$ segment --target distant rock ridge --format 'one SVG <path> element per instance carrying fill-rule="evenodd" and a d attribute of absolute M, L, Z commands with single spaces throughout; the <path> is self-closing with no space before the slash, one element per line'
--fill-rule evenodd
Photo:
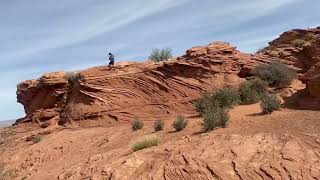
<path fill-rule="evenodd" d="M 320 79 L 319 81 L 320 71 L 319 65 L 320 61 L 320 27 L 316 27 L 318 28 L 304 30 L 300 29 L 296 29 L 283 33 L 280 37 L 273 41 L 269 43 L 269 46 L 263 49 L 254 56 L 253 60 L 260 61 L 266 61 L 274 59 L 277 59 L 286 64 L 290 66 L 298 72 L 300 73 L 300 78 L 307 86 L 307 91 L 311 96 L 316 97 L 320 97 Z"/>
<path fill-rule="evenodd" d="M 189 117 L 198 115 L 193 106 L 193 102 L 201 96 L 204 92 L 219 88 L 226 84 L 238 85 L 246 77 L 251 76 L 251 71 L 257 64 L 268 63 L 276 59 L 290 66 L 301 74 L 300 78 L 306 83 L 310 95 L 319 97 L 319 68 L 316 64 L 320 62 L 320 28 L 305 30 L 294 30 L 284 33 L 277 39 L 269 43 L 270 45 L 253 55 L 241 52 L 227 42 L 217 42 L 204 46 L 199 46 L 188 49 L 184 55 L 173 60 L 157 63 L 150 62 L 134 63 L 123 63 L 116 65 L 115 70 L 109 70 L 106 66 L 95 67 L 79 72 L 76 77 L 68 77 L 69 73 L 61 72 L 49 73 L 36 80 L 24 81 L 18 85 L 17 94 L 18 101 L 25 106 L 26 117 L 16 123 L 33 122 L 43 127 L 54 125 L 79 122 L 86 120 L 102 120 L 109 123 L 118 122 L 128 122 L 135 118 L 141 118 L 145 120 L 152 120 L 180 115 Z"/>
<path fill-rule="evenodd" d="M 15 120 L 4 120 L 0 121 L 0 128 L 3 127 L 11 126 L 11 125 L 15 123 Z"/>

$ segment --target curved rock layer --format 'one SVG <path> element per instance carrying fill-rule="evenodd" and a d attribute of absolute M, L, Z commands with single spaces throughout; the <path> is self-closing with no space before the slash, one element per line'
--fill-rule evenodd
<path fill-rule="evenodd" d="M 110 69 L 104 66 L 93 68 L 78 73 L 53 73 L 42 76 L 39 80 L 26 81 L 18 85 L 18 89 L 17 93 L 18 101 L 24 105 L 27 117 L 20 122 L 27 122 L 31 121 L 36 122 L 45 127 L 56 123 L 61 124 L 70 123 L 85 119 L 108 119 L 111 121 L 129 121 L 136 117 L 146 120 L 152 120 L 180 114 L 188 117 L 198 115 L 193 106 L 193 101 L 199 98 L 203 92 L 218 88 L 226 84 L 237 84 L 241 81 L 238 75 L 240 73 L 244 60 L 252 57 L 248 54 L 242 53 L 236 50 L 236 48 L 227 43 L 218 42 L 207 46 L 192 48 L 183 56 L 175 60 L 159 63 L 148 62 L 142 63 L 124 63 L 117 65 L 115 69 Z"/>
<path fill-rule="evenodd" d="M 257 52 L 254 57 L 252 61 L 258 61 L 267 62 L 273 59 L 277 59 L 286 64 L 289 65 L 298 71 L 298 72 L 303 73 L 307 72 L 311 67 L 320 61 L 320 27 L 306 30 L 297 29 L 286 32 L 280 35 L 280 37 L 269 43 L 269 46 L 262 49 Z"/>
<path fill-rule="evenodd" d="M 68 73 L 60 72 L 47 74 L 36 80 L 25 81 L 18 85 L 17 95 L 18 101 L 24 105 L 27 116 L 17 122 L 36 122 L 43 127 L 55 124 L 64 124 L 87 119 L 104 119 L 104 122 L 127 121 L 137 118 L 142 118 L 146 120 L 153 120 L 177 115 L 192 116 L 198 115 L 193 106 L 193 101 L 200 97 L 203 92 L 212 90 L 220 87 L 224 84 L 238 84 L 244 78 L 251 75 L 251 71 L 257 64 L 270 62 L 276 59 L 290 66 L 297 71 L 307 75 L 299 77 L 307 84 L 307 92 L 314 97 L 319 97 L 319 68 L 316 64 L 320 62 L 320 28 L 304 30 L 292 30 L 284 33 L 277 39 L 269 43 L 269 46 L 259 51 L 254 55 L 239 52 L 236 48 L 227 43 L 218 42 L 203 46 L 195 47 L 187 50 L 185 55 L 179 57 L 175 60 L 159 63 L 146 62 L 142 63 L 122 63 L 117 65 L 115 69 L 110 69 L 106 66 L 96 67 L 76 73 Z"/>
<path fill-rule="evenodd" d="M 243 179 L 314 179 L 320 178 L 320 173 L 319 152 L 312 148 L 319 148 L 319 137 L 315 136 L 310 136 L 310 140 L 306 143 L 297 138 L 284 135 L 280 136 L 263 134 L 258 134 L 251 136 L 227 135 L 216 135 L 212 134 L 199 139 L 188 137 L 175 143 L 168 143 L 159 148 L 152 148 L 140 153 L 136 153 L 111 163 L 105 163 L 113 152 L 104 153 L 77 164 L 58 175 L 58 180 L 77 179 L 82 179 L 86 177 L 93 179 L 153 179 L 176 180 L 220 180 Z"/>

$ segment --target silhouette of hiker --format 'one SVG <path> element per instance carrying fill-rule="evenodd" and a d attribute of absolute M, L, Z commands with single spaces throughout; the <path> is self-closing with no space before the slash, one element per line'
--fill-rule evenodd
<path fill-rule="evenodd" d="M 114 67 L 114 59 L 115 59 L 114 55 L 110 52 L 109 53 L 109 62 L 110 60 L 108 67 Z"/>

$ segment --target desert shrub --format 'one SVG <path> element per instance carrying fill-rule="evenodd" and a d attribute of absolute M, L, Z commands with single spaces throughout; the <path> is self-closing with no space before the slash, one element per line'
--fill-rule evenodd
<path fill-rule="evenodd" d="M 262 53 L 266 51 L 267 49 L 267 47 L 261 47 L 256 51 L 256 55 L 258 53 Z"/>
<path fill-rule="evenodd" d="M 296 40 L 292 41 L 292 45 L 295 47 L 302 47 L 305 43 L 306 42 L 302 39 L 294 39 Z"/>
<path fill-rule="evenodd" d="M 38 143 L 42 141 L 43 140 L 43 136 L 41 135 L 35 135 L 31 137 L 31 141 L 34 143 Z"/>
<path fill-rule="evenodd" d="M 154 131 L 156 132 L 160 131 L 164 129 L 164 125 L 165 125 L 163 120 L 157 120 L 154 124 Z"/>
<path fill-rule="evenodd" d="M 149 59 L 155 62 L 159 62 L 167 60 L 173 57 L 172 54 L 172 49 L 168 48 L 162 49 L 161 50 L 157 48 L 155 49 L 153 49 L 149 57 Z"/>
<path fill-rule="evenodd" d="M 238 103 L 239 103 L 240 99 L 240 95 L 237 89 L 230 87 L 223 87 L 223 88 L 219 90 L 213 94 L 212 98 L 215 103 L 213 104 L 215 104 L 222 108 L 229 108 Z"/>
<path fill-rule="evenodd" d="M 244 104 L 251 104 L 255 103 L 259 101 L 262 95 L 264 95 L 267 91 L 267 82 L 264 81 L 258 78 L 254 78 L 256 79 L 249 80 L 241 84 L 239 89 L 241 98 L 241 102 Z"/>
<path fill-rule="evenodd" d="M 0 135 L 0 147 L 5 145 L 7 142 L 6 136 L 5 138 L 3 135 Z"/>
<path fill-rule="evenodd" d="M 144 125 L 143 121 L 139 120 L 140 119 L 135 119 L 132 123 L 132 130 L 135 131 L 142 129 L 144 126 Z"/>
<path fill-rule="evenodd" d="M 277 97 L 277 96 L 273 94 L 271 95 L 266 95 L 261 98 L 261 108 L 263 113 L 268 114 L 272 113 L 273 111 L 281 109 L 280 108 L 281 103 L 280 101 Z"/>
<path fill-rule="evenodd" d="M 183 131 L 181 130 L 185 129 L 188 124 L 188 120 L 187 120 L 183 117 L 182 116 L 178 116 L 176 120 L 173 122 L 172 126 L 177 132 L 179 131 Z"/>
<path fill-rule="evenodd" d="M 270 64 L 258 65 L 252 72 L 255 76 L 263 80 L 268 82 L 271 85 L 277 87 L 284 87 L 289 86 L 296 77 L 296 72 L 291 69 L 287 66 L 283 64 L 278 61 L 274 61 Z"/>
<path fill-rule="evenodd" d="M 10 170 L 6 169 L 6 167 L 5 163 L 1 162 L 0 163 L 0 180 L 10 180 L 14 178 L 15 176 L 16 178 L 16 173 L 12 170 Z"/>
<path fill-rule="evenodd" d="M 218 127 L 222 127 L 222 128 L 226 127 L 229 119 L 229 117 L 226 109 L 216 106 L 216 107 L 209 109 L 211 110 L 206 110 L 204 114 L 203 115 L 203 121 L 201 124 L 203 127 L 204 131 L 209 131 L 213 130 Z"/>
<path fill-rule="evenodd" d="M 22 180 L 27 180 L 28 178 L 28 176 L 25 176 L 20 179 Z"/>
<path fill-rule="evenodd" d="M 160 142 L 157 136 L 151 135 L 147 136 L 146 136 L 140 139 L 135 142 L 134 143 L 132 149 L 133 151 L 137 151 L 147 148 L 154 146 L 157 146 L 159 143 Z"/>
<path fill-rule="evenodd" d="M 214 101 L 212 99 L 210 94 L 209 93 L 205 93 L 201 98 L 194 103 L 194 105 L 198 112 L 203 113 L 205 112 L 205 110 L 212 106 L 215 106 Z"/>
<path fill-rule="evenodd" d="M 238 90 L 234 88 L 230 87 L 223 87 L 223 88 L 217 91 L 211 95 L 207 93 L 203 95 L 201 99 L 195 102 L 195 106 L 198 111 L 202 113 L 203 113 L 207 110 L 205 109 L 211 109 L 216 106 L 218 106 L 222 108 L 229 108 L 236 104 L 240 102 L 240 95 Z"/>
<path fill-rule="evenodd" d="M 76 72 L 67 72 L 65 76 L 65 79 L 69 81 L 68 82 L 71 84 L 75 84 L 74 83 L 81 79 L 80 73 Z"/>

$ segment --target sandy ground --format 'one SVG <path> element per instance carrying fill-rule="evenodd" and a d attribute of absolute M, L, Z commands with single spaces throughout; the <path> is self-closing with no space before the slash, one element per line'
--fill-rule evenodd
<path fill-rule="evenodd" d="M 39 131 L 27 130 L 22 131 L 22 128 L 10 128 L 2 131 L 8 133 L 8 144 L 2 148 L 0 158 L 11 168 L 17 170 L 18 176 L 16 180 L 26 176 L 30 179 L 135 179 L 270 179 L 320 179 L 320 111 L 283 109 L 270 115 L 262 115 L 259 104 L 253 105 L 237 106 L 230 111 L 231 120 L 227 128 L 216 130 L 210 133 L 201 133 L 200 118 L 190 118 L 188 127 L 183 132 L 174 132 L 171 126 L 172 120 L 166 120 L 166 127 L 164 131 L 153 133 L 152 123 L 148 121 L 142 131 L 132 132 L 130 124 L 125 123 L 110 125 L 103 127 L 77 128 L 60 128 L 43 136 L 43 140 L 38 143 L 26 142 L 26 138 L 33 134 L 39 133 Z M 132 143 L 138 138 L 152 133 L 161 139 L 161 145 L 136 152 L 131 151 Z M 268 171 L 270 167 L 274 167 L 272 171 Z"/>

